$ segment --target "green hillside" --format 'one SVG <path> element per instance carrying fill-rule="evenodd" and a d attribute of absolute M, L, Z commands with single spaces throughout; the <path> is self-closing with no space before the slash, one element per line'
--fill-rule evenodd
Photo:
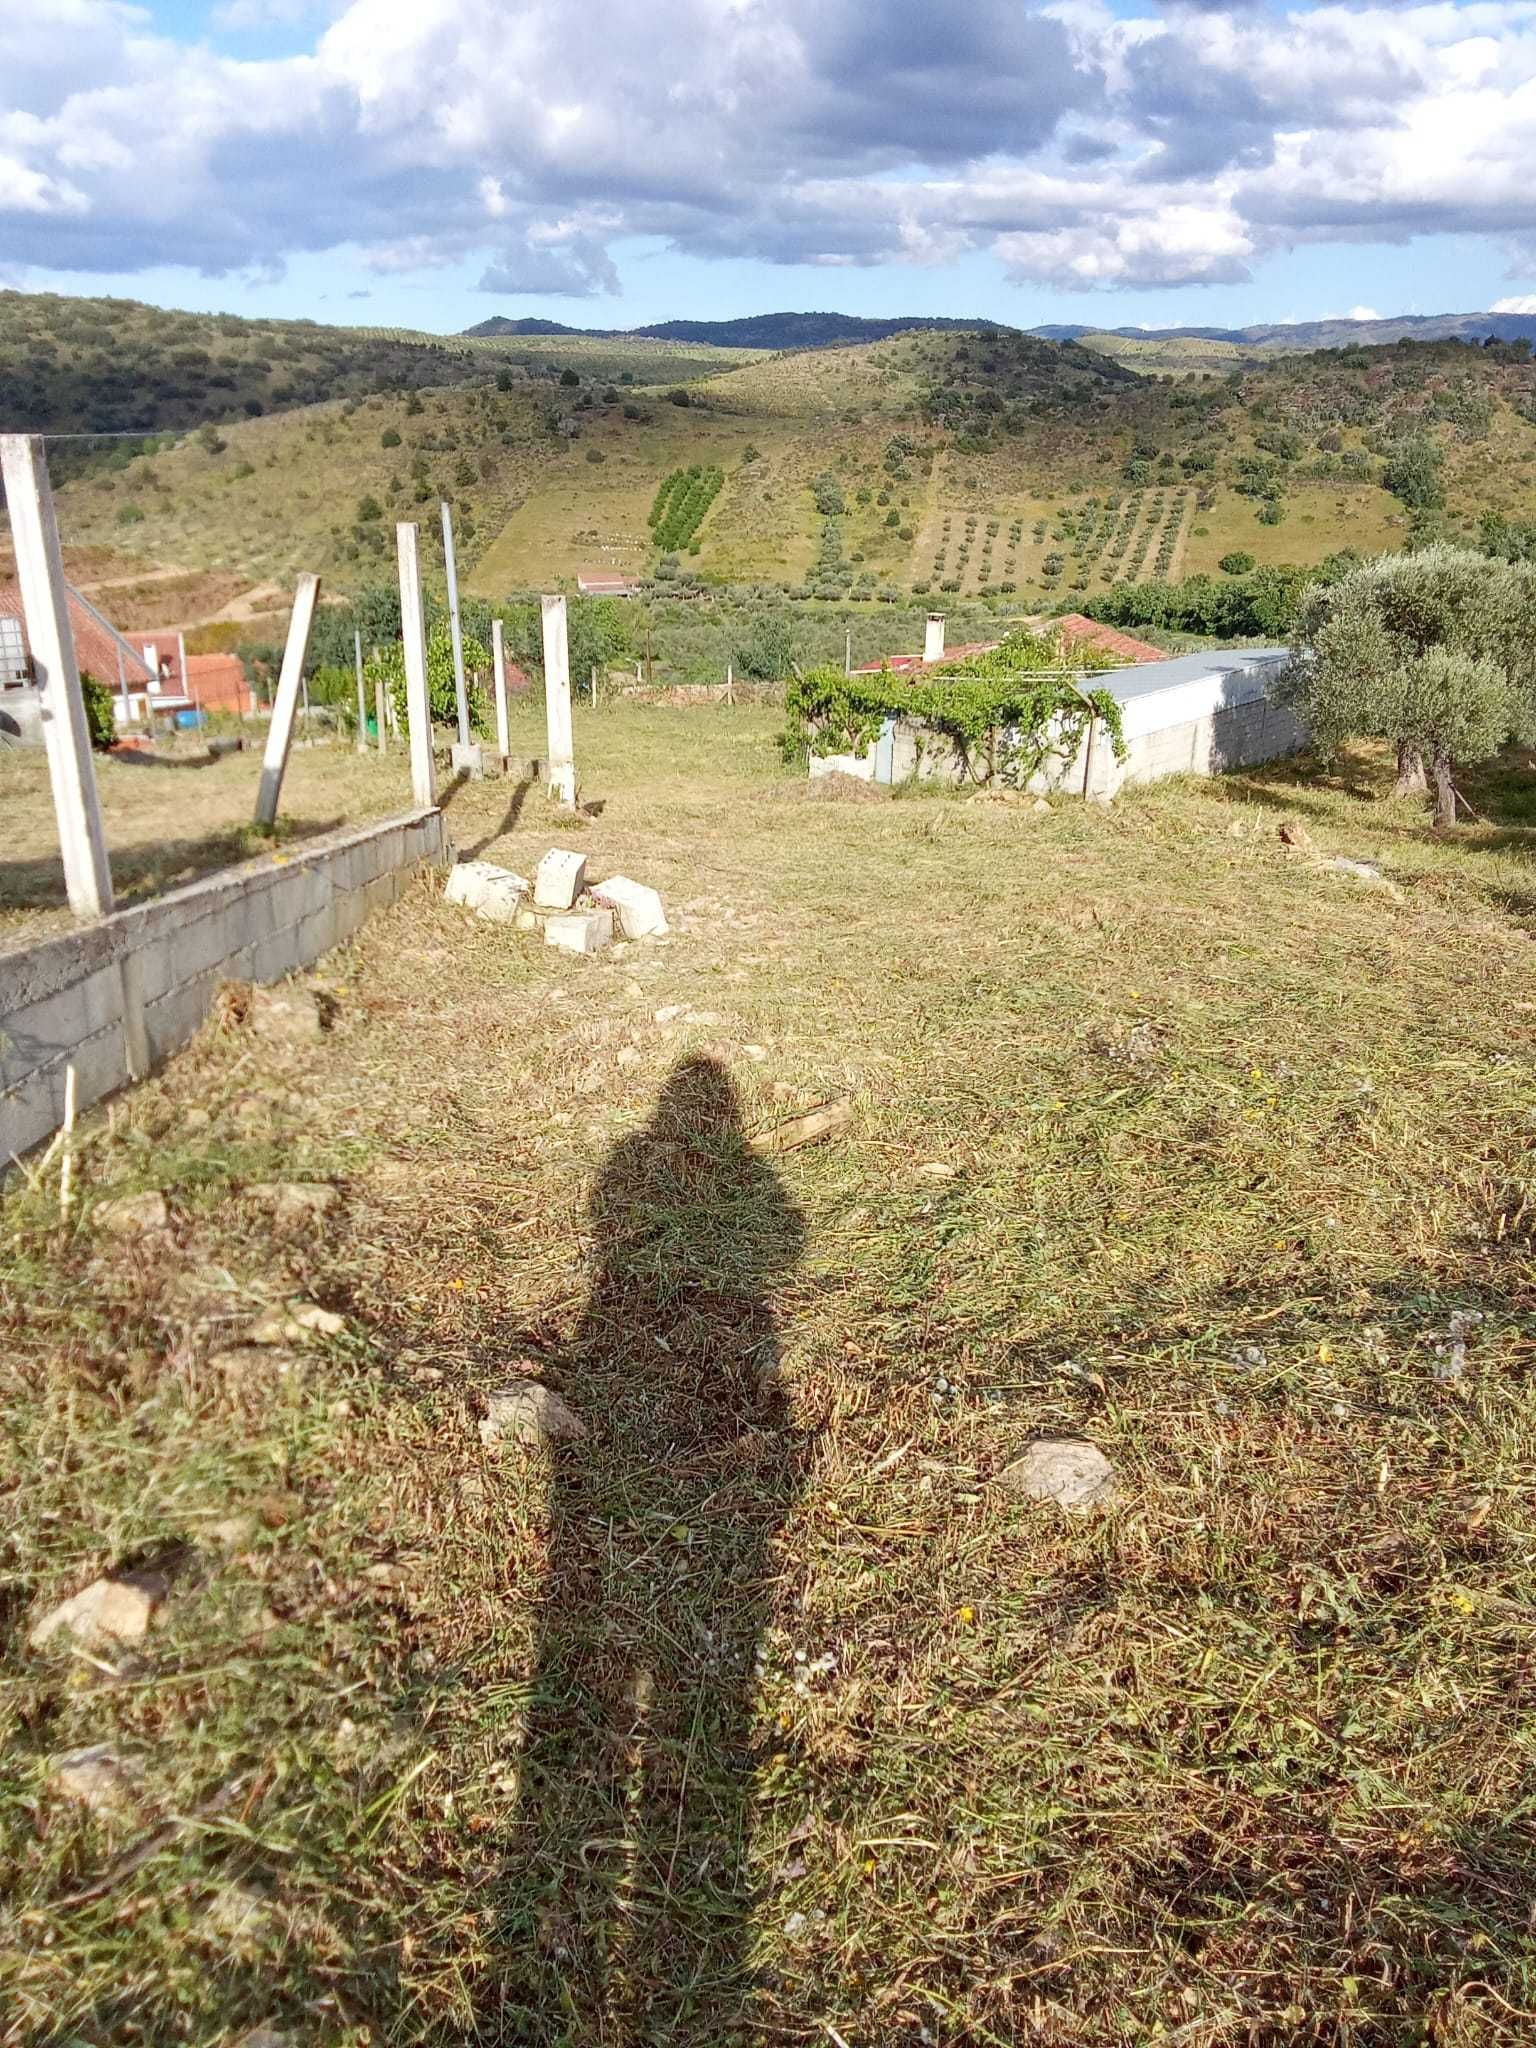
<path fill-rule="evenodd" d="M 164 405 L 228 400 L 217 423 L 141 454 L 119 447 L 61 491 L 67 542 L 155 565 L 284 581 L 310 567 L 344 590 L 391 574 L 395 520 L 434 522 L 440 497 L 454 502 L 466 582 L 483 596 L 572 583 L 582 568 L 615 569 L 664 589 L 753 584 L 837 602 L 978 601 L 1004 608 L 1081 603 L 1121 582 L 1217 570 L 1231 556 L 1308 564 L 1346 547 L 1366 552 L 1402 546 L 1413 534 L 1475 532 L 1482 515 L 1536 516 L 1536 372 L 1524 346 L 1409 343 L 1298 355 L 1222 354 L 1223 373 L 1196 366 L 1144 376 L 1092 346 L 1003 332 L 910 332 L 860 346 L 765 354 L 643 339 L 523 335 L 439 344 L 403 333 L 193 321 L 202 343 L 159 350 L 149 308 L 129 308 L 121 349 L 153 370 Z M 124 400 L 117 382 L 92 382 L 100 303 L 10 298 L 0 305 L 19 335 L 19 307 L 46 309 L 51 326 L 22 364 L 49 425 L 102 417 Z M 659 489 L 679 473 L 719 473 L 695 519 L 653 521 Z M 274 336 L 292 341 L 312 391 L 335 381 L 335 394 L 301 405 L 295 353 L 275 394 Z M 269 381 L 259 414 L 238 395 L 258 375 Z M 207 364 L 228 358 L 233 385 L 210 384 Z"/>

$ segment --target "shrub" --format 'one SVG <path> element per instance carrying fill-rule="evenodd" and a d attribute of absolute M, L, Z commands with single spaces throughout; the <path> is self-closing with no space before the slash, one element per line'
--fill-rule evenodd
<path fill-rule="evenodd" d="M 401 436 L 397 429 L 390 427 L 381 434 L 381 446 L 387 449 L 401 446 Z"/>
<path fill-rule="evenodd" d="M 359 499 L 355 517 L 359 523 L 376 522 L 382 518 L 382 509 L 377 499 L 370 494 Z"/>
<path fill-rule="evenodd" d="M 692 405 L 692 400 L 688 391 L 680 386 L 668 392 L 667 401 L 677 407 L 686 408 Z"/>
<path fill-rule="evenodd" d="M 603 464 L 606 459 L 605 454 L 600 450 L 594 447 L 588 447 L 585 458 L 588 463 L 598 465 Z"/>
<path fill-rule="evenodd" d="M 116 735 L 112 691 L 88 669 L 79 674 L 90 743 L 95 750 L 104 751 L 113 745 Z"/>
<path fill-rule="evenodd" d="M 574 369 L 567 367 L 561 371 L 558 382 L 563 388 L 575 388 L 579 386 L 581 381 L 579 375 Z"/>
<path fill-rule="evenodd" d="M 1218 566 L 1223 573 L 1229 576 L 1240 576 L 1249 573 L 1255 566 L 1255 558 L 1251 553 L 1240 550 L 1227 552 L 1221 559 Z"/>

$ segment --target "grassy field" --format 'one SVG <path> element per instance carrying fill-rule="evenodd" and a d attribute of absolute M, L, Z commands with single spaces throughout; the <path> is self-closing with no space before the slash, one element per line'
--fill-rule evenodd
<path fill-rule="evenodd" d="M 249 750 L 209 761 L 205 743 L 186 736 L 140 757 L 125 752 L 96 758 L 97 778 L 119 906 L 163 892 L 234 861 L 257 855 L 271 844 L 251 827 L 265 727 L 252 724 Z M 0 860 L 0 943 L 11 944 L 69 925 L 45 755 L 41 749 L 0 749 L 0 812 L 7 828 Z M 360 757 L 344 746 L 295 744 L 285 781 L 278 844 L 410 806 L 410 780 L 406 754 L 397 746 L 385 757 Z"/>
<path fill-rule="evenodd" d="M 89 1121 L 64 1221 L 56 1165 L 13 1183 L 0 1222 L 0 1384 L 4 1391 L 0 2043 L 223 2043 L 264 2025 L 307 2044 L 984 2044 L 1523 2043 L 1536 1997 L 1527 1669 L 1536 1592 L 1531 1235 L 1533 816 L 1528 759 L 1469 781 L 1491 824 L 1436 838 L 1367 756 L 1330 781 L 1294 768 L 1050 812 L 939 796 L 821 801 L 774 763 L 770 714 L 620 710 L 576 713 L 586 820 L 557 821 L 536 789 L 468 786 L 449 805 L 459 844 L 524 870 L 557 840 L 664 890 L 672 938 L 580 961 L 447 909 L 429 876 L 324 968 L 329 1030 L 297 1047 L 258 1037 L 232 1004 L 164 1074 Z M 27 1647 L 32 1620 L 110 1566 L 165 1577 L 164 1622 L 133 1652 Z M 999 1477 L 1033 1439 L 1087 1436 L 1115 1468 L 1114 1502 L 1082 1517 L 1016 1498 Z M 589 1432 L 539 1453 L 480 1442 L 486 1395 L 519 1376 L 555 1387 Z M 227 1354 L 253 1319 L 293 1296 L 334 1310 L 343 1332 L 302 1349 Z M 851 1099 L 842 1136 L 770 1162 L 742 1140 L 817 1102 Z M 121 1759 L 115 1811 L 88 1813 L 53 1783 L 59 1755 L 98 1743 Z M 170 1227 L 133 1242 L 100 1227 L 103 1199 L 153 1187 L 168 1198 Z M 330 1185 L 331 1213 L 285 1234 L 253 1188 L 282 1179 Z M 1378 860 L 1394 892 L 1329 869 L 1334 854 Z M 1315 848 L 1282 848 L 1282 820 L 1305 823 Z"/>

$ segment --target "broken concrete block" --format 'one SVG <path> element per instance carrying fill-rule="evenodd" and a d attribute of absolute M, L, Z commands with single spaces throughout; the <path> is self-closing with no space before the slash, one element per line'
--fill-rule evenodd
<path fill-rule="evenodd" d="M 837 1134 L 846 1128 L 852 1119 L 853 1106 L 851 1098 L 842 1098 L 825 1104 L 800 1117 L 757 1134 L 748 1140 L 748 1150 L 759 1155 L 774 1155 L 789 1151 Z"/>
<path fill-rule="evenodd" d="M 169 1582 L 159 1573 L 129 1572 L 101 1577 L 44 1615 L 33 1625 L 28 1638 L 31 1648 L 41 1648 L 61 1631 L 68 1631 L 84 1649 L 131 1643 L 142 1640 L 169 1591 Z"/>
<path fill-rule="evenodd" d="M 91 1213 L 93 1224 L 99 1232 L 116 1237 L 134 1237 L 167 1229 L 170 1221 L 168 1208 L 164 1195 L 158 1191 L 151 1190 L 137 1195 L 123 1196 L 97 1203 Z"/>
<path fill-rule="evenodd" d="M 547 917 L 544 927 L 545 943 L 579 954 L 595 953 L 611 943 L 613 935 L 613 914 L 606 909 L 587 912 L 570 912 Z"/>
<path fill-rule="evenodd" d="M 456 743 L 451 747 L 450 760 L 451 772 L 456 776 L 461 774 L 470 779 L 479 780 L 484 778 L 485 771 L 483 750 L 478 743 L 461 744 Z"/>
<path fill-rule="evenodd" d="M 631 940 L 667 933 L 668 927 L 659 892 L 622 876 L 613 876 L 592 887 L 591 894 L 597 903 L 612 910 L 619 929 L 625 938 Z"/>
<path fill-rule="evenodd" d="M 533 901 L 536 908 L 569 910 L 585 884 L 586 855 L 552 848 L 539 862 L 535 872 Z"/>
<path fill-rule="evenodd" d="M 466 908 L 488 921 L 503 923 L 516 923 L 529 889 L 528 880 L 496 864 L 486 861 L 460 861 L 451 870 L 444 892 L 444 902 Z"/>
<path fill-rule="evenodd" d="M 564 1439 L 580 1439 L 587 1435 L 587 1426 L 553 1390 L 537 1382 L 514 1382 L 495 1390 L 488 1396 L 487 1413 L 478 1426 L 481 1440 L 488 1447 L 506 1439 L 533 1449 Z"/>

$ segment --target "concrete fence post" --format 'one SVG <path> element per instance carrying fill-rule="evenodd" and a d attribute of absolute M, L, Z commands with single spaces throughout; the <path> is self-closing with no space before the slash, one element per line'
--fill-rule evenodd
<path fill-rule="evenodd" d="M 576 799 L 569 664 L 567 605 L 564 595 L 546 595 L 541 598 L 550 790 L 555 799 L 574 810 Z"/>
<path fill-rule="evenodd" d="M 425 624 L 420 575 L 418 527 L 413 523 L 401 522 L 396 527 L 406 691 L 407 721 L 414 801 L 419 808 L 434 808 L 437 802 L 426 650 Z"/>
<path fill-rule="evenodd" d="M 70 617 L 58 530 L 42 438 L 22 435 L 0 435 L 0 470 L 5 488 L 27 641 L 39 690 L 48 767 L 70 908 L 79 919 L 100 917 L 113 910 L 113 886 Z"/>
<path fill-rule="evenodd" d="M 506 770 L 510 752 L 507 691 L 503 623 L 499 617 L 492 620 L 493 679 L 495 708 L 497 751 L 502 771 Z"/>
<path fill-rule="evenodd" d="M 256 824 L 269 828 L 275 824 L 303 682 L 303 668 L 320 585 L 318 576 L 308 574 L 299 578 L 268 730 L 255 811 Z"/>
<path fill-rule="evenodd" d="M 354 643 L 358 725 L 356 749 L 360 754 L 368 753 L 366 695 L 363 657 L 360 631 L 354 631 Z"/>
<path fill-rule="evenodd" d="M 451 507 L 444 501 L 441 505 L 441 515 L 456 697 L 458 740 L 452 755 L 453 770 L 476 778 L 483 776 L 483 757 L 481 749 L 472 742 L 452 526 Z"/>

